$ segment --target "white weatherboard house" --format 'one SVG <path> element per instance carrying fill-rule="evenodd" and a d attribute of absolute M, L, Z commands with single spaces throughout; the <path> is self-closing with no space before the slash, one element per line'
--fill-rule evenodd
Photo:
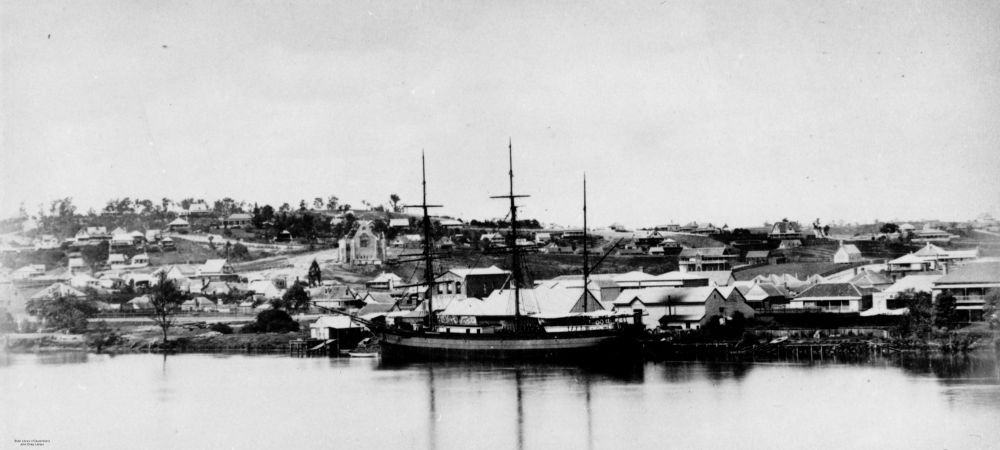
<path fill-rule="evenodd" d="M 833 263 L 850 263 L 862 261 L 863 257 L 859 249 L 854 244 L 845 244 L 841 242 L 838 250 L 833 254 Z"/>
<path fill-rule="evenodd" d="M 789 308 L 808 309 L 815 308 L 825 312 L 847 313 L 854 312 L 860 312 L 862 299 L 865 295 L 861 288 L 849 283 L 819 283 L 805 290 L 790 302 Z"/>

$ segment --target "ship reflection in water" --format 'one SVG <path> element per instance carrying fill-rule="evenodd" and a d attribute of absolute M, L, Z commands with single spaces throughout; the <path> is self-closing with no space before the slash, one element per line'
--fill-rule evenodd
<path fill-rule="evenodd" d="M 715 448 L 836 448 L 850 447 L 989 448 L 1000 442 L 1000 371 L 996 358 L 901 358 L 849 364 L 796 364 L 784 362 L 651 362 L 594 367 L 559 364 L 491 363 L 389 363 L 373 359 L 305 359 L 269 356 L 215 355 L 25 355 L 4 355 L 0 360 L 0 423 L 20 437 L 52 440 L 51 448 L 402 448 L 435 449 L 472 448 L 518 449 Z M 55 416 L 65 418 L 65 427 L 50 426 Z"/>

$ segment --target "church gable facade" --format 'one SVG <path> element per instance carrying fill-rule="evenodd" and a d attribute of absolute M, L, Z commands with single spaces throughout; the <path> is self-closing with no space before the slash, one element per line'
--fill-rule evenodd
<path fill-rule="evenodd" d="M 359 265 L 380 265 L 384 261 L 386 253 L 384 236 L 374 231 L 374 223 L 370 221 L 359 221 L 354 229 L 346 236 L 339 240 L 338 255 L 341 262 Z"/>

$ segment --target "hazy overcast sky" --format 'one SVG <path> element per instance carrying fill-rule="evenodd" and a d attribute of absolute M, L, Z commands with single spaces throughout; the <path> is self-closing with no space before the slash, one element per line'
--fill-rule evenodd
<path fill-rule="evenodd" d="M 113 197 L 168 198 L 228 196 L 277 204 L 333 194 L 350 203 L 386 203 L 391 192 L 413 202 L 419 197 L 420 150 L 427 151 L 429 199 L 447 206 L 441 212 L 475 219 L 505 215 L 503 202 L 487 199 L 506 190 L 507 139 L 513 138 L 516 188 L 532 195 L 522 213 L 546 222 L 580 224 L 581 176 L 587 172 L 592 225 L 618 221 L 630 226 L 697 220 L 752 226 L 782 218 L 862 221 L 897 218 L 970 219 L 983 212 L 1000 213 L 1000 3 L 991 1 L 728 1 L 724 2 L 652 1 L 280 2 L 174 1 L 2 1 L 2 153 L 0 215 L 13 215 L 23 200 L 33 214 L 41 202 L 70 195 L 83 212 Z"/>

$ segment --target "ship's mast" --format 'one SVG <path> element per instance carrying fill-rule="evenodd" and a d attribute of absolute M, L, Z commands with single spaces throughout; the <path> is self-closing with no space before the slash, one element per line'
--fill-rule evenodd
<path fill-rule="evenodd" d="M 511 229 L 511 233 L 508 239 L 508 243 L 512 257 L 512 282 L 515 299 L 515 324 L 520 317 L 520 296 L 519 289 L 522 283 L 522 272 L 520 250 L 517 245 L 517 210 L 516 199 L 521 198 L 530 197 L 527 195 L 515 195 L 514 192 L 512 163 L 512 141 L 509 140 L 508 148 L 509 164 L 509 186 L 510 190 L 508 195 L 498 196 L 494 196 L 490 198 L 504 198 L 509 199 L 510 205 Z"/>
<path fill-rule="evenodd" d="M 588 300 L 587 295 L 589 291 L 589 273 L 590 275 L 589 259 L 587 219 L 586 184 L 586 176 L 584 173 L 583 180 L 583 287 L 584 291 L 583 304 L 583 308 L 584 312 L 588 312 Z"/>
<path fill-rule="evenodd" d="M 426 288 L 425 297 L 428 309 L 428 326 L 433 327 L 436 321 L 436 317 L 433 307 L 433 292 L 435 284 L 434 278 L 433 263 L 434 256 L 432 252 L 433 244 L 431 221 L 428 210 L 430 208 L 441 207 L 441 205 L 428 205 L 427 200 L 426 164 L 423 150 L 421 154 L 422 170 L 422 202 L 418 205 L 405 205 L 405 207 L 417 207 L 422 208 L 423 217 L 422 221 L 423 235 L 423 247 L 422 260 L 424 264 L 424 279 Z"/>

